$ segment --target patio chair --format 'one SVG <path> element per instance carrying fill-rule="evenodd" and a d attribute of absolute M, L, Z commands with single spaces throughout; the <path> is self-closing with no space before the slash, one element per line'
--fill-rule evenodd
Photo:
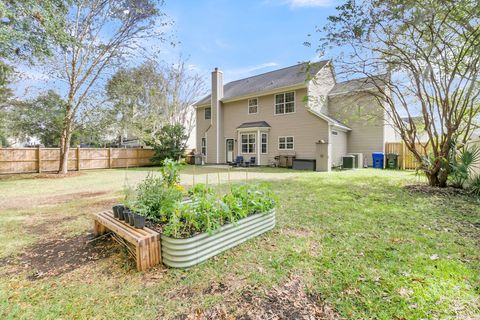
<path fill-rule="evenodd" d="M 235 160 L 232 164 L 233 167 L 238 167 L 243 166 L 244 162 L 244 160 L 243 156 L 237 156 Z"/>
<path fill-rule="evenodd" d="M 257 165 L 256 161 L 256 157 L 251 157 L 249 162 L 249 166 L 255 166 Z"/>

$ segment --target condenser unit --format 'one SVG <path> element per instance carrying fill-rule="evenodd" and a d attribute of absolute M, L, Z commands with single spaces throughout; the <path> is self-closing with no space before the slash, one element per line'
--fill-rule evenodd
<path fill-rule="evenodd" d="M 349 153 L 346 155 L 350 155 L 355 157 L 354 162 L 354 168 L 363 168 L 364 166 L 364 162 L 363 153 Z"/>

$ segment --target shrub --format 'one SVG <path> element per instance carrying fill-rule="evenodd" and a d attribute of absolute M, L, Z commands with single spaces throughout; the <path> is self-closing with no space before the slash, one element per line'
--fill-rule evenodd
<path fill-rule="evenodd" d="M 183 154 L 185 150 L 186 141 L 188 137 L 185 133 L 185 129 L 182 125 L 178 124 L 174 125 L 168 124 L 161 128 L 159 135 L 156 140 L 160 142 L 151 144 L 154 149 L 155 153 L 152 159 L 154 163 L 160 164 L 166 159 L 179 159 Z"/>
<path fill-rule="evenodd" d="M 456 188 L 462 188 L 467 181 L 470 177 L 472 173 L 472 167 L 474 163 L 480 161 L 480 148 L 474 146 L 469 148 L 464 148 L 460 153 L 452 155 L 452 159 L 450 161 L 450 170 L 449 179 L 452 186 Z"/>

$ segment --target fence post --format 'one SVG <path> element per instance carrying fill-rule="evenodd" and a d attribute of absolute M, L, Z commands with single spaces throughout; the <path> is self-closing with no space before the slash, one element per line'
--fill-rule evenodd
<path fill-rule="evenodd" d="M 109 148 L 108 151 L 108 168 L 111 169 L 112 167 L 112 148 Z"/>
<path fill-rule="evenodd" d="M 41 167 L 41 150 L 39 145 L 37 148 L 37 169 L 38 173 L 41 173 L 42 172 Z"/>
<path fill-rule="evenodd" d="M 80 151 L 80 147 L 77 147 L 77 153 L 76 151 L 77 161 L 77 171 L 80 171 L 81 170 L 81 166 Z"/>
<path fill-rule="evenodd" d="M 405 170 L 406 162 L 406 152 L 405 143 L 402 139 L 401 143 L 402 157 L 402 170 Z"/>

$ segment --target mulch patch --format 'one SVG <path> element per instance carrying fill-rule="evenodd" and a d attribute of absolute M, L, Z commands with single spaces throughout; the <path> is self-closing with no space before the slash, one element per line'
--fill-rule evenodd
<path fill-rule="evenodd" d="M 441 188 L 437 187 L 433 187 L 425 184 L 426 185 L 408 185 L 404 188 L 411 193 L 415 193 L 424 195 L 429 196 L 451 197 L 464 196 L 471 196 L 468 190 L 450 187 Z"/>
<path fill-rule="evenodd" d="M 106 258 L 114 254 L 118 247 L 115 242 L 104 238 L 89 242 L 94 236 L 90 234 L 86 234 L 66 239 L 62 238 L 45 240 L 35 244 L 25 250 L 25 252 L 18 256 L 3 259 L 0 263 L 13 266 L 24 271 L 30 270 L 29 280 L 34 280 L 42 278 L 60 275 L 74 270 L 91 262 Z"/>
<path fill-rule="evenodd" d="M 252 289 L 248 289 L 244 290 L 239 301 L 226 301 L 222 304 L 208 310 L 196 310 L 189 314 L 181 315 L 175 318 L 179 320 L 222 319 L 239 319 L 243 320 L 266 319 L 340 319 L 340 317 L 333 308 L 323 302 L 319 295 L 306 294 L 302 280 L 298 277 L 292 277 L 286 283 L 271 290 L 263 295 L 257 293 Z M 216 291 L 217 286 L 214 287 L 212 291 Z"/>

